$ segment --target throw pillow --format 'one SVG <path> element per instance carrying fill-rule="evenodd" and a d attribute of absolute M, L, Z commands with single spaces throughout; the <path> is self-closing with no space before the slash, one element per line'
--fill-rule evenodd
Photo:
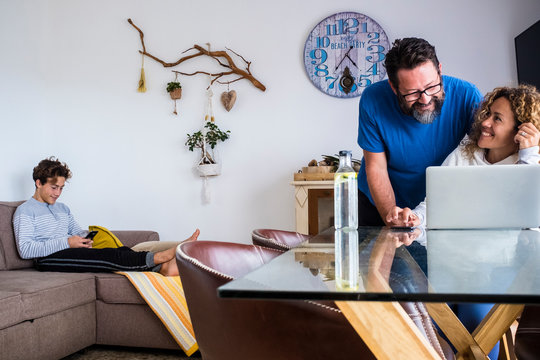
<path fill-rule="evenodd" d="M 105 248 L 118 248 L 123 246 L 119 239 L 111 232 L 107 229 L 103 227 L 99 226 L 89 226 L 89 231 L 99 231 L 94 238 L 92 248 L 100 249 Z"/>
<path fill-rule="evenodd" d="M 139 243 L 132 247 L 132 250 L 137 251 L 143 251 L 158 252 L 167 250 L 173 247 L 175 247 L 182 243 L 182 241 L 178 242 L 172 241 L 149 241 L 145 242 Z"/>

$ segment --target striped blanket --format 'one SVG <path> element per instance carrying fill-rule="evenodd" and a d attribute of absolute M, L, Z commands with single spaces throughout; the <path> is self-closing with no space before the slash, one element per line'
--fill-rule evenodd
<path fill-rule="evenodd" d="M 166 277 L 158 273 L 152 272 L 117 272 L 126 276 L 135 287 L 151 308 L 163 323 L 178 344 L 184 351 L 189 356 L 199 349 L 195 339 L 193 328 L 190 318 L 181 281 L 179 276 L 171 277 Z"/>

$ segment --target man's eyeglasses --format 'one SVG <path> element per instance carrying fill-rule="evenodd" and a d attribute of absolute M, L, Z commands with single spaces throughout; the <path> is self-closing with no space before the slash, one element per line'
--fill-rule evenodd
<path fill-rule="evenodd" d="M 441 83 L 428 87 L 422 91 L 416 91 L 405 95 L 400 93 L 401 96 L 408 102 L 412 102 L 417 100 L 421 97 L 423 93 L 427 95 L 428 96 L 433 96 L 440 92 L 442 89 L 442 82 L 439 82 Z"/>

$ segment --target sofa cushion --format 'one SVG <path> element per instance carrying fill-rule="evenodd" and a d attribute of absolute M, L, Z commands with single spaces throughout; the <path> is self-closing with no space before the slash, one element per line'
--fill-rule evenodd
<path fill-rule="evenodd" d="M 95 283 L 94 274 L 90 273 L 69 273 L 39 272 L 32 269 L 22 270 L 0 271 L 0 284 L 2 291 L 20 293 L 22 315 L 21 320 L 31 320 L 95 301 Z"/>
<path fill-rule="evenodd" d="M 22 303 L 20 293 L 16 292 L 2 291 L 0 289 L 0 330 L 10 326 L 17 324 L 21 322 L 22 308 Z"/>
<path fill-rule="evenodd" d="M 21 269 L 33 267 L 33 261 L 22 259 L 19 255 L 16 245 L 13 229 L 13 215 L 17 207 L 25 201 L 18 201 L 16 202 L 0 202 L 0 270 Z"/>
<path fill-rule="evenodd" d="M 140 230 L 111 230 L 117 237 L 123 245 L 131 248 L 136 244 L 143 242 L 152 241 L 159 241 L 160 239 L 159 235 L 156 231 Z"/>
<path fill-rule="evenodd" d="M 144 300 L 126 276 L 112 273 L 95 273 L 96 283 L 96 298 L 106 303 L 113 304 L 146 304 L 145 300 Z"/>

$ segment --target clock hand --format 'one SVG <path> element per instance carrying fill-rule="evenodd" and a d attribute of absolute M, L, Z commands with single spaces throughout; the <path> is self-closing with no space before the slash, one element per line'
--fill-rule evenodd
<path fill-rule="evenodd" d="M 348 57 L 349 59 L 354 66 L 358 68 L 357 64 L 347 55 L 346 54 L 347 59 Z"/>
<path fill-rule="evenodd" d="M 336 67 L 334 71 L 336 71 L 339 67 L 345 58 L 346 57 L 348 57 L 348 53 L 353 49 L 352 45 L 347 52 L 341 60 Z M 350 60 L 350 57 L 349 58 Z M 355 65 L 356 67 L 356 64 Z"/>

